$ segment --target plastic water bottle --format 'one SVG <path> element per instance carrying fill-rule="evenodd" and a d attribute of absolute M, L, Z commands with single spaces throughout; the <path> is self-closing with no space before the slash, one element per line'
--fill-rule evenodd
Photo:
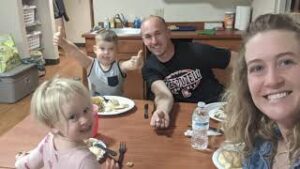
<path fill-rule="evenodd" d="M 109 19 L 107 16 L 104 21 L 103 26 L 105 29 L 109 29 L 110 28 L 110 24 Z"/>
<path fill-rule="evenodd" d="M 207 132 L 209 128 L 209 119 L 208 110 L 205 106 L 205 103 L 203 102 L 198 102 L 198 104 L 193 113 L 192 118 L 192 129 L 193 131 L 191 141 L 192 148 L 199 150 L 203 150 L 207 148 L 208 144 L 208 137 Z"/>

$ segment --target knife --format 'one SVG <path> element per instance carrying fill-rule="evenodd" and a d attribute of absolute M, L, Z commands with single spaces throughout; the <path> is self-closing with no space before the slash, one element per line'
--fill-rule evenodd
<path fill-rule="evenodd" d="M 147 119 L 148 119 L 148 106 L 147 102 L 144 106 L 144 118 Z"/>

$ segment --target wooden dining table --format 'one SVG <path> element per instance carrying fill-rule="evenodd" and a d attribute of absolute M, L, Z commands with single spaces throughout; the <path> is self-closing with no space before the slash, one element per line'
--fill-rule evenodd
<path fill-rule="evenodd" d="M 192 148 L 190 139 L 183 134 L 190 126 L 192 113 L 197 104 L 190 103 L 175 103 L 174 107 L 172 111 L 170 127 L 167 129 L 159 130 L 153 129 L 150 125 L 151 114 L 154 109 L 154 105 L 152 101 L 142 100 L 134 100 L 135 104 L 134 108 L 128 111 L 118 115 L 108 116 L 99 116 L 98 122 L 99 122 L 97 138 L 102 140 L 108 147 L 118 152 L 120 142 L 126 142 L 127 150 L 123 161 L 124 169 L 175 169 L 215 169 L 212 159 L 212 154 L 220 145 L 224 139 L 223 136 L 215 136 L 209 138 L 209 149 L 206 151 L 199 151 Z M 17 152 L 23 151 L 27 151 L 35 147 L 46 134 L 50 130 L 37 122 L 30 115 L 26 118 L 0 137 L 0 168 L 13 168 Z M 149 118 L 144 118 L 144 105 L 149 104 Z M 217 127 L 220 125 L 215 121 L 211 120 L 209 125 Z M 127 162 L 132 162 L 133 166 L 126 166 Z"/>

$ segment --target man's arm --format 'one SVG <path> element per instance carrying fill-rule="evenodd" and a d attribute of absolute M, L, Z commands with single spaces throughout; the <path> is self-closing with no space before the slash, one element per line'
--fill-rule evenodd
<path fill-rule="evenodd" d="M 77 60 L 82 67 L 87 69 L 90 65 L 92 62 L 93 58 L 92 58 L 88 56 L 82 51 L 74 44 L 68 40 L 63 37 L 62 34 L 64 34 L 60 31 L 62 31 L 61 27 L 58 28 L 59 32 L 54 33 L 53 41 L 54 45 L 59 46 L 64 49 L 68 56 L 72 57 Z"/>
<path fill-rule="evenodd" d="M 155 97 L 154 101 L 156 106 L 156 110 L 155 110 L 151 119 L 150 125 L 155 128 L 165 128 L 169 127 L 170 121 L 170 113 L 173 107 L 174 101 L 173 95 L 162 80 L 156 80 L 158 81 L 154 81 L 151 86 L 151 91 L 154 93 Z"/>

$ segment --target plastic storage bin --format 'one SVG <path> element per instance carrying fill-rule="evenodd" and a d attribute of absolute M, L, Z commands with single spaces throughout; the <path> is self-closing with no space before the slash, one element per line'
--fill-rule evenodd
<path fill-rule="evenodd" d="M 27 34 L 27 37 L 28 47 L 30 50 L 35 49 L 40 47 L 40 39 L 41 31 L 33 31 L 35 32 L 31 32 L 30 34 Z"/>
<path fill-rule="evenodd" d="M 4 73 L 0 73 L 0 103 L 13 103 L 19 100 L 25 96 L 31 93 L 35 90 L 38 85 L 38 71 L 35 66 L 34 64 L 21 64 L 21 65 L 9 71 Z"/>
<path fill-rule="evenodd" d="M 25 5 L 27 6 L 23 6 L 24 22 L 26 26 L 31 25 L 35 22 L 35 12 L 36 6 L 32 5 L 33 6 L 29 6 Z"/>

